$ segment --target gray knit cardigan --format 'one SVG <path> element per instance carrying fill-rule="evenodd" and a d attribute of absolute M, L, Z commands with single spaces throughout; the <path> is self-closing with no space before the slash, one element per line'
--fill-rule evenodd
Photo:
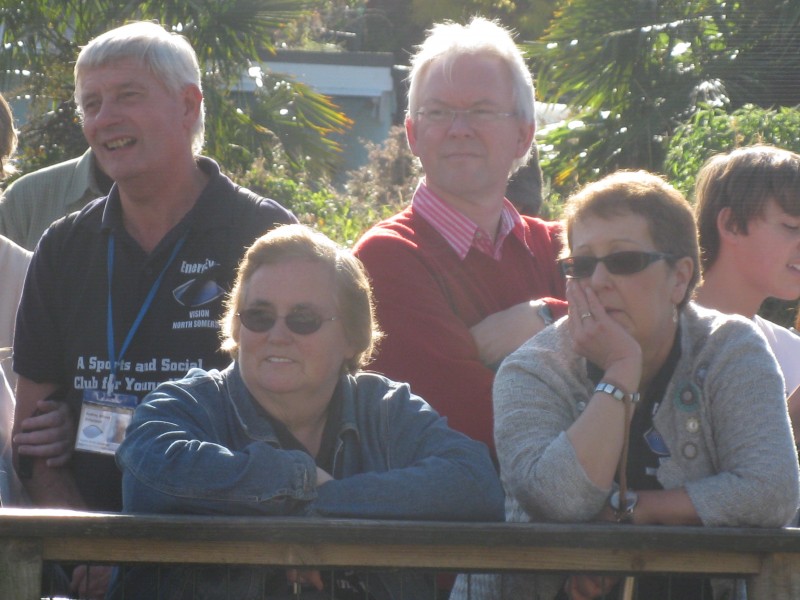
<path fill-rule="evenodd" d="M 662 460 L 656 475 L 665 490 L 684 486 L 705 526 L 779 527 L 789 523 L 796 513 L 800 491 L 797 457 L 785 402 L 783 379 L 775 359 L 761 335 L 749 320 L 689 304 L 681 312 L 681 355 L 653 422 L 671 451 L 671 457 Z M 597 487 L 584 472 L 565 433 L 589 402 L 594 386 L 586 373 L 586 360 L 573 352 L 565 318 L 529 340 L 504 361 L 496 377 L 493 391 L 496 447 L 506 494 L 506 520 L 520 522 L 588 522 L 603 509 L 611 490 Z M 552 600 L 564 577 L 546 575 L 460 576 L 450 599 L 496 599 L 503 598 Z M 715 598 L 726 597 L 731 591 L 715 584 Z"/>

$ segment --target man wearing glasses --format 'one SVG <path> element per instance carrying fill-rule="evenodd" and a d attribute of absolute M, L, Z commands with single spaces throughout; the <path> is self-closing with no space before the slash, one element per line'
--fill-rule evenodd
<path fill-rule="evenodd" d="M 563 278 L 555 263 L 560 248 L 557 225 L 519 214 L 504 196 L 509 176 L 529 159 L 534 132 L 534 94 L 530 73 L 509 32 L 491 21 L 476 17 L 466 26 L 451 23 L 435 25 L 412 60 L 406 128 L 409 145 L 422 164 L 425 173 L 408 208 L 369 230 L 354 249 L 369 271 L 375 292 L 379 321 L 386 334 L 373 367 L 394 379 L 411 382 L 412 390 L 426 398 L 455 428 L 493 448 L 491 389 L 496 366 L 507 355 L 565 311 Z"/>

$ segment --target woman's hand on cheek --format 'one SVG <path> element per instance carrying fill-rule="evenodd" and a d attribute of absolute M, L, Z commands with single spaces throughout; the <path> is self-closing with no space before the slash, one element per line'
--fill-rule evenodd
<path fill-rule="evenodd" d="M 602 369 L 604 372 L 617 365 L 636 366 L 641 370 L 642 352 L 638 342 L 629 334 L 627 330 L 609 315 L 590 285 L 581 285 L 577 280 L 567 280 L 567 299 L 569 303 L 569 318 L 567 322 L 575 352 L 582 356 Z"/>

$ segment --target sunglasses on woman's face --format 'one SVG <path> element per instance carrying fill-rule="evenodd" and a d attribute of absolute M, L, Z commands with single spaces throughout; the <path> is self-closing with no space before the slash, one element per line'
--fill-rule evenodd
<path fill-rule="evenodd" d="M 598 263 L 602 262 L 609 273 L 616 275 L 630 275 L 642 271 L 651 264 L 659 260 L 673 260 L 675 256 L 665 253 L 637 251 L 620 251 L 602 257 L 586 256 L 571 256 L 559 260 L 562 271 L 567 278 L 577 279 L 591 277 Z"/>
<path fill-rule="evenodd" d="M 324 318 L 313 311 L 293 312 L 283 317 L 277 316 L 270 311 L 258 308 L 250 308 L 239 311 L 237 315 L 244 327 L 253 332 L 262 333 L 270 330 L 274 327 L 278 320 L 283 319 L 288 329 L 293 333 L 300 335 L 309 335 L 318 331 L 322 326 L 324 322 L 337 320 L 337 316 Z"/>

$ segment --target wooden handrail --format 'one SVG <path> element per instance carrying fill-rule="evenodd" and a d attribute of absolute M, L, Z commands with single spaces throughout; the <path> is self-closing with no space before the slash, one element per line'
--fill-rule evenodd
<path fill-rule="evenodd" d="M 0 598 L 38 598 L 38 591 L 4 588 L 6 579 L 35 579 L 43 561 L 81 561 L 101 563 L 169 562 L 324 567 L 384 567 L 459 571 L 552 570 L 638 573 L 657 572 L 744 575 L 755 579 L 753 600 L 800 598 L 800 550 L 800 530 L 634 526 L 606 524 L 549 524 L 421 522 L 294 518 L 127 515 L 36 509 L 0 509 L 0 557 L 15 572 L 0 570 Z M 775 591 L 778 584 L 788 591 Z"/>

